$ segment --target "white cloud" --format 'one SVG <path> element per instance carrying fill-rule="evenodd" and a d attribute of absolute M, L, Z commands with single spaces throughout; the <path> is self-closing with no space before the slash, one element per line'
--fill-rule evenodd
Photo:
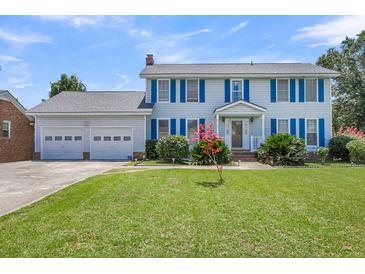
<path fill-rule="evenodd" d="M 236 33 L 248 25 L 249 21 L 247 20 L 248 21 L 244 21 L 233 27 L 232 27 L 228 33 L 228 35 L 232 35 L 232 34 Z"/>
<path fill-rule="evenodd" d="M 22 61 L 22 60 L 9 55 L 0 55 L 0 62 L 6 63 L 13 62 L 18 62 Z"/>
<path fill-rule="evenodd" d="M 297 41 L 307 41 L 309 47 L 328 46 L 335 46 L 340 44 L 344 40 L 346 36 L 353 38 L 365 28 L 365 16 L 341 16 L 320 24 L 316 24 L 311 26 L 304 27 L 298 30 L 299 33 L 291 37 L 292 40 Z"/>
<path fill-rule="evenodd" d="M 31 75 L 29 74 L 25 74 L 18 77 L 14 76 L 12 76 L 8 77 L 8 83 L 14 87 L 14 88 L 21 89 L 28 87 L 33 86 L 33 84 L 29 79 Z"/>
<path fill-rule="evenodd" d="M 120 73 L 116 73 L 116 74 L 118 77 L 120 82 L 113 88 L 110 90 L 115 91 L 119 91 L 124 88 L 124 87 L 130 83 L 130 79 L 129 79 L 128 75 L 125 75 Z"/>
<path fill-rule="evenodd" d="M 234 57 L 222 60 L 216 60 L 216 62 L 239 63 L 250 63 L 251 61 L 255 64 L 256 63 L 296 63 L 303 62 L 303 60 L 300 60 L 288 55 L 284 55 L 280 53 L 276 52 L 272 52 L 268 53 L 259 53 L 250 55 Z"/>
<path fill-rule="evenodd" d="M 267 50 L 275 47 L 276 45 L 275 44 L 271 44 L 271 45 L 264 47 L 263 50 Z"/>
<path fill-rule="evenodd" d="M 3 40 L 9 43 L 20 44 L 27 45 L 25 44 L 44 43 L 51 43 L 52 39 L 49 37 L 44 35 L 40 35 L 31 33 L 25 33 L 19 34 L 7 31 L 1 28 L 0 29 L 0 40 Z"/>
<path fill-rule="evenodd" d="M 50 21 L 61 22 L 65 24 L 66 25 L 78 28 L 89 26 L 96 26 L 103 25 L 104 23 L 104 17 L 102 16 L 41 16 L 40 18 L 44 20 Z"/>

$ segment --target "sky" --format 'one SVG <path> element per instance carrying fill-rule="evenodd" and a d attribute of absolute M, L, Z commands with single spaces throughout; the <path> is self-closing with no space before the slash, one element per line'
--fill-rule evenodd
<path fill-rule="evenodd" d="M 154 53 L 156 63 L 183 63 L 244 62 L 265 63 L 276 62 L 297 62 L 314 63 L 320 55 L 324 54 L 328 48 L 337 46 L 346 36 L 355 37 L 365 26 L 365 16 L 0 16 L 0 90 L 8 90 L 27 108 L 33 107 L 48 97 L 51 82 L 57 81 L 62 73 L 76 74 L 87 87 L 87 91 L 102 90 L 131 90 L 144 91 L 145 81 L 139 78 L 139 73 L 145 65 L 145 53 Z"/>

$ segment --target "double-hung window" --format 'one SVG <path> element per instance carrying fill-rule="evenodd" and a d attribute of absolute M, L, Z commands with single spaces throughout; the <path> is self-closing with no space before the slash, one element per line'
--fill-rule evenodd
<path fill-rule="evenodd" d="M 2 124 L 2 134 L 3 138 L 10 139 L 11 123 L 10 121 L 4 120 Z"/>
<path fill-rule="evenodd" d="M 232 102 L 235 102 L 241 100 L 243 97 L 243 89 L 242 80 L 232 80 Z"/>
<path fill-rule="evenodd" d="M 288 102 L 289 100 L 289 83 L 288 79 L 278 79 L 277 82 L 277 101 L 280 102 Z"/>
<path fill-rule="evenodd" d="M 158 101 L 161 102 L 169 102 L 169 88 L 170 84 L 169 80 L 158 80 Z"/>
<path fill-rule="evenodd" d="M 187 137 L 189 141 L 189 144 L 193 144 L 194 143 L 196 138 L 197 138 L 196 132 L 198 131 L 198 120 L 196 119 L 188 119 L 187 122 Z"/>
<path fill-rule="evenodd" d="M 317 120 L 318 119 L 307 119 L 307 130 L 306 137 L 307 145 L 310 146 L 317 146 L 318 129 Z"/>
<path fill-rule="evenodd" d="M 158 121 L 158 138 L 165 137 L 163 136 L 168 136 L 169 134 L 169 120 L 167 119 L 161 119 L 159 120 Z"/>
<path fill-rule="evenodd" d="M 306 98 L 306 102 L 317 102 L 317 96 L 318 98 L 317 89 L 317 80 L 315 79 L 307 79 L 305 80 Z"/>
<path fill-rule="evenodd" d="M 186 81 L 187 85 L 187 90 L 186 88 L 187 94 L 187 102 L 199 102 L 199 84 L 198 80 L 188 80 Z"/>
<path fill-rule="evenodd" d="M 277 132 L 280 133 L 289 133 L 289 124 L 288 119 L 278 119 L 278 128 Z"/>

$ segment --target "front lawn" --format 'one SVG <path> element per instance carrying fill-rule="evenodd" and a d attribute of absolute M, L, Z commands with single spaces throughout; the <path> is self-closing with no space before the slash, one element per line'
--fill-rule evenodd
<path fill-rule="evenodd" d="M 235 170 L 225 171 L 226 184 L 220 187 L 215 184 L 217 177 L 213 170 L 144 170 L 139 172 L 114 174 L 93 177 L 65 189 L 31 206 L 0 218 L 0 257 L 365 257 L 365 168 L 334 168 L 328 169 L 284 169 L 243 171 Z"/>

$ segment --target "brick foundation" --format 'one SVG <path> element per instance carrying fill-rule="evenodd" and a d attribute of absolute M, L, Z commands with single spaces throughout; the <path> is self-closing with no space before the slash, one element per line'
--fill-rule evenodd
<path fill-rule="evenodd" d="M 34 152 L 33 155 L 33 160 L 37 161 L 41 160 L 41 157 L 40 152 Z"/>
<path fill-rule="evenodd" d="M 90 160 L 90 152 L 83 152 L 83 160 Z"/>
<path fill-rule="evenodd" d="M 0 128 L 2 129 L 3 120 L 11 121 L 10 132 L 10 138 L 8 139 L 2 137 L 2 130 L 0 137 L 0 162 L 6 162 L 27 160 L 31 160 L 33 157 L 33 149 L 34 131 L 34 127 L 30 125 L 29 119 L 17 108 L 10 102 L 5 100 L 0 100 Z"/>
<path fill-rule="evenodd" d="M 318 160 L 318 158 L 315 152 L 308 152 L 307 155 L 307 160 Z"/>
<path fill-rule="evenodd" d="M 145 153 L 143 152 L 133 152 L 133 159 L 142 159 L 144 157 Z"/>

